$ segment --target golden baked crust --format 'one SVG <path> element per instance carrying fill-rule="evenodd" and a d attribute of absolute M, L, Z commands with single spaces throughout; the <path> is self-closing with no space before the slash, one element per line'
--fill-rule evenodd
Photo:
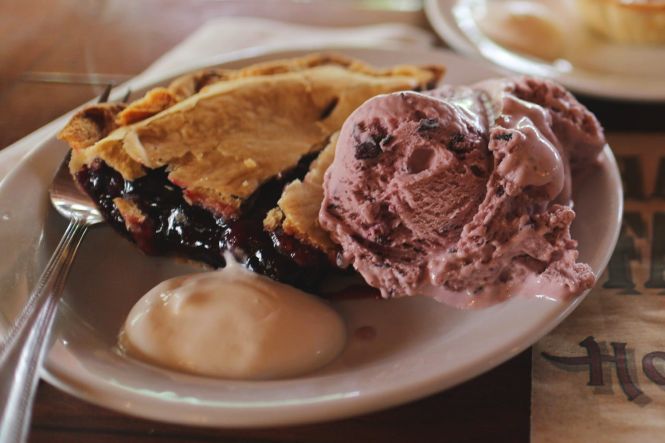
<path fill-rule="evenodd" d="M 268 213 L 264 221 L 264 228 L 269 231 L 275 231 L 281 228 L 285 233 L 294 237 L 302 243 L 315 248 L 323 252 L 330 258 L 334 260 L 338 248 L 331 240 L 328 233 L 320 227 L 318 220 L 319 211 L 323 197 L 323 181 L 325 172 L 333 162 L 338 135 L 337 131 L 331 138 L 329 143 L 312 163 L 308 172 L 302 181 L 296 180 L 285 186 L 277 206 Z"/>
<path fill-rule="evenodd" d="M 592 30 L 608 39 L 619 43 L 640 44 L 665 44 L 665 0 L 635 0 L 631 1 L 621 0 L 577 0 L 577 6 L 585 22 Z"/>
<path fill-rule="evenodd" d="M 59 134 L 59 138 L 65 141 L 74 149 L 82 149 L 92 145 L 118 127 L 130 124 L 148 118 L 197 93 L 207 86 L 222 81 L 230 81 L 239 78 L 270 75 L 296 71 L 324 65 L 336 65 L 358 72 L 363 72 L 369 75 L 397 75 L 412 76 L 415 80 L 430 88 L 444 75 L 443 67 L 436 65 L 420 67 L 409 65 L 399 65 L 387 70 L 376 70 L 358 61 L 333 53 L 326 54 L 312 54 L 295 59 L 271 61 L 257 64 L 237 70 L 214 68 L 204 69 L 180 76 L 172 81 L 167 88 L 158 87 L 151 90 L 143 97 L 128 105 L 121 103 L 107 103 L 90 105 L 79 111 Z"/>
<path fill-rule="evenodd" d="M 137 230 L 141 223 L 145 221 L 146 217 L 134 202 L 124 198 L 118 197 L 112 200 L 114 204 L 122 216 L 125 223 L 126 228 L 129 232 L 133 232 Z"/>
<path fill-rule="evenodd" d="M 85 148 L 93 144 L 107 135 L 119 126 L 116 122 L 116 117 L 126 106 L 120 103 L 104 103 L 84 108 L 75 114 L 67 125 L 58 133 L 58 138 L 67 142 L 72 149 L 76 150 Z"/>
<path fill-rule="evenodd" d="M 168 89 L 158 88 L 120 112 L 111 126 L 120 126 L 104 138 L 91 145 L 67 139 L 74 148 L 70 168 L 73 173 L 100 158 L 130 181 L 145 174 L 145 168 L 167 167 L 171 181 L 184 189 L 184 194 L 189 203 L 203 206 L 215 213 L 228 218 L 236 216 L 242 205 L 263 182 L 293 167 L 303 155 L 322 149 L 331 133 L 339 129 L 348 115 L 368 98 L 378 94 L 407 89 L 421 89 L 433 86 L 444 72 L 441 67 L 400 66 L 385 70 L 377 70 L 343 56 L 319 54 L 295 59 L 264 63 L 239 70 L 207 70 L 174 81 Z"/>
<path fill-rule="evenodd" d="M 142 98 L 132 103 L 126 108 L 119 113 L 116 119 L 116 123 L 121 126 L 125 126 L 145 119 L 162 111 L 174 105 L 179 101 L 175 95 L 168 89 L 159 87 L 151 90 Z"/>

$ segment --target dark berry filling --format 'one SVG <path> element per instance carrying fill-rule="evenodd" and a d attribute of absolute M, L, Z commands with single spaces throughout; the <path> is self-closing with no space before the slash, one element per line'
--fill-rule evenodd
<path fill-rule="evenodd" d="M 146 175 L 133 181 L 125 181 L 119 173 L 100 160 L 79 171 L 76 176 L 79 183 L 97 204 L 108 222 L 116 230 L 134 242 L 145 252 L 152 255 L 175 255 L 203 262 L 215 267 L 222 267 L 226 264 L 222 253 L 228 250 L 249 269 L 279 281 L 306 289 L 312 289 L 331 266 L 323 253 L 279 232 L 270 234 L 264 231 L 263 223 L 266 213 L 276 205 L 285 184 L 297 178 L 302 179 L 316 154 L 304 156 L 295 168 L 270 180 L 260 187 L 241 209 L 241 216 L 235 220 L 225 220 L 198 206 L 191 205 L 184 200 L 182 189 L 170 182 L 165 168 L 149 170 Z M 146 217 L 132 232 L 128 232 L 123 218 L 113 202 L 118 196 L 135 203 Z"/>

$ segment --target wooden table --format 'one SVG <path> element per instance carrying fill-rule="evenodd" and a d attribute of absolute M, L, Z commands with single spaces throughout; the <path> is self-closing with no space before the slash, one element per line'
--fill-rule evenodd
<path fill-rule="evenodd" d="M 258 15 L 313 24 L 351 25 L 385 21 L 399 21 L 429 27 L 421 10 L 394 11 L 366 9 L 350 1 L 293 4 L 283 1 L 142 0 L 103 0 L 84 2 L 77 0 L 5 0 L 0 7 L 0 148 L 6 146 L 81 103 L 97 95 L 109 81 L 119 83 L 133 76 L 211 17 L 226 15 Z M 73 398 L 44 383 L 39 386 L 30 442 L 143 442 L 186 441 L 316 442 L 351 441 L 374 442 L 431 441 L 473 442 L 500 441 L 527 441 L 529 433 L 531 351 L 526 351 L 501 366 L 460 386 L 413 403 L 376 413 L 324 424 L 257 430 L 200 429 L 148 421 L 118 414 Z M 610 102 L 582 97 L 610 131 L 661 130 L 665 106 Z"/>

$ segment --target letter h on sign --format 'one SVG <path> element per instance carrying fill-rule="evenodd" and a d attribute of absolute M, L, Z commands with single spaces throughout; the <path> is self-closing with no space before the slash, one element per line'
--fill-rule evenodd
<path fill-rule="evenodd" d="M 593 336 L 589 336 L 578 344 L 587 349 L 587 356 L 583 357 L 565 357 L 552 355 L 542 351 L 542 356 L 546 359 L 553 362 L 561 364 L 578 366 L 583 365 L 588 365 L 589 369 L 589 379 L 588 386 L 604 386 L 604 380 L 602 366 L 603 362 L 614 364 L 620 386 L 630 402 L 644 393 L 637 386 L 632 379 L 629 370 L 626 355 L 626 343 L 611 342 L 611 344 L 614 355 L 610 355 L 602 354 L 599 346 Z"/>

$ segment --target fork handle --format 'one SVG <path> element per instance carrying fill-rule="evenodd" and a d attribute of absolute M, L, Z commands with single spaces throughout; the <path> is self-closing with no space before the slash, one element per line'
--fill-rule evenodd
<path fill-rule="evenodd" d="M 2 413 L 0 420 L 0 443 L 21 443 L 26 441 L 29 430 L 35 391 L 39 380 L 39 370 L 49 348 L 52 325 L 65 282 L 76 252 L 88 226 L 79 220 L 71 220 L 55 251 L 51 257 L 34 290 L 30 295 L 24 309 L 8 333 L 0 348 L 0 409 Z"/>

